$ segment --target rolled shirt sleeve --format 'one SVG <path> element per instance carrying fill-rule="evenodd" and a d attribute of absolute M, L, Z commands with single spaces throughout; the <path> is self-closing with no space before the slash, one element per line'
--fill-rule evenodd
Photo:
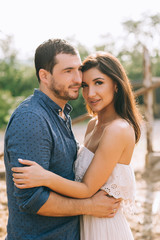
<path fill-rule="evenodd" d="M 7 151 L 10 169 L 14 166 L 14 167 L 19 166 L 23 166 L 18 162 L 18 158 L 27 159 L 33 161 L 35 161 L 47 170 L 49 167 L 53 146 L 53 140 L 50 135 L 47 121 L 33 112 L 23 112 L 25 113 L 18 114 L 14 116 L 7 130 L 6 137 L 6 141 Z M 20 211 L 31 213 L 35 214 L 47 200 L 49 196 L 49 189 L 45 187 L 40 187 L 25 189 L 20 189 L 14 186 L 14 193 L 13 193 L 16 198 Z"/>

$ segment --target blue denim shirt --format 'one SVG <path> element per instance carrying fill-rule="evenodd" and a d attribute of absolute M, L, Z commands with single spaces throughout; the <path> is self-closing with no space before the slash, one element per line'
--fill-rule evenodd
<path fill-rule="evenodd" d="M 41 91 L 35 90 L 34 94 L 25 100 L 15 111 L 12 115 L 7 127 L 5 137 L 5 142 L 4 155 L 6 171 L 7 191 L 9 215 L 6 240 L 32 240 L 79 240 L 79 220 L 78 216 L 70 217 L 51 217 L 41 216 L 36 213 L 47 200 L 49 196 L 50 190 L 45 187 L 41 187 L 26 189 L 19 189 L 15 187 L 12 178 L 12 173 L 11 168 L 14 166 L 21 166 L 18 162 L 18 158 L 27 159 L 35 161 L 45 168 L 61 176 L 74 181 L 73 165 L 77 154 L 77 145 L 71 129 L 71 124 L 69 114 L 71 110 L 71 106 L 67 103 L 64 110 L 67 121 L 63 120 L 59 115 L 60 107 Z"/>

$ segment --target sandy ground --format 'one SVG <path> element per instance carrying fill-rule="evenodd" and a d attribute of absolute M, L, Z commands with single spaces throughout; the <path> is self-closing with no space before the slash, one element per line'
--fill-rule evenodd
<path fill-rule="evenodd" d="M 141 129 L 143 130 L 141 138 L 139 142 L 135 148 L 132 159 L 132 163 L 135 173 L 137 185 L 136 204 L 136 212 L 134 216 L 128 218 L 129 223 L 133 232 L 135 240 L 160 240 L 160 170 L 154 169 L 154 167 L 147 170 L 145 167 L 146 143 L 145 126 Z M 5 180 L 1 175 L 0 188 L 0 239 L 3 240 L 5 239 L 7 219 L 8 217 L 7 202 Z M 160 138 L 160 120 L 155 120 L 153 127 L 153 147 L 154 151 L 160 151 L 159 136 Z M 83 141 L 83 137 L 86 129 L 86 124 L 78 124 L 73 126 L 73 130 L 77 139 L 82 145 Z M 3 139 L 4 133 L 0 131 L 0 152 L 3 151 Z M 0 159 L 0 170 L 4 171 L 3 159 Z"/>

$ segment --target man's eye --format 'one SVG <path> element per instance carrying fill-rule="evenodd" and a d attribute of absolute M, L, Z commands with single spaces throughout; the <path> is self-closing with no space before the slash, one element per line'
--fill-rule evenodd
<path fill-rule="evenodd" d="M 81 86 L 83 88 L 87 87 L 87 84 L 82 83 Z"/>

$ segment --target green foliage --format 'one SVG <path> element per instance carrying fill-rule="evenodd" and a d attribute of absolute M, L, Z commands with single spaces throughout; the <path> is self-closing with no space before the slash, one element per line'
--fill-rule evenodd
<path fill-rule="evenodd" d="M 112 35 L 108 33 L 109 34 L 105 34 L 102 36 L 103 42 L 102 44 L 96 45 L 94 47 L 94 51 L 105 51 L 110 53 L 114 55 L 116 55 L 116 45 L 117 45 L 115 40 L 114 40 Z"/>
<path fill-rule="evenodd" d="M 152 72 L 153 76 L 158 77 L 160 77 L 160 52 L 157 48 L 155 51 L 155 54 L 153 58 L 152 56 Z M 155 111 L 156 117 L 160 117 L 160 88 L 156 88 L 158 89 L 155 89 L 154 94 L 155 92 L 155 97 L 157 105 L 155 107 Z M 159 107 L 158 105 L 159 103 Z"/>
<path fill-rule="evenodd" d="M 14 97 L 12 96 L 10 91 L 4 91 L 0 90 L 0 127 L 1 129 L 5 127 L 9 120 L 10 116 L 15 108 L 18 106 L 21 101 L 23 101 L 24 98 L 22 97 Z"/>
<path fill-rule="evenodd" d="M 152 72 L 153 76 L 155 76 L 159 77 L 160 75 L 160 51 L 157 49 L 155 49 L 154 53 L 154 57 L 152 57 Z"/>
<path fill-rule="evenodd" d="M 151 43 L 153 46 L 153 40 L 157 38 L 158 39 L 159 39 L 160 29 L 160 13 L 159 13 L 152 15 L 148 15 L 147 13 L 143 13 L 145 14 L 142 14 L 141 19 L 137 20 L 134 20 L 130 19 L 124 22 L 123 23 L 124 30 L 126 31 L 127 37 L 129 34 L 131 38 L 131 36 L 134 38 L 133 45 L 139 43 L 143 46 L 145 46 L 149 48 Z"/>
<path fill-rule="evenodd" d="M 37 80 L 35 79 L 35 75 L 33 67 L 29 66 L 28 64 L 24 65 L 25 64 L 20 64 L 17 59 L 17 55 L 16 51 L 12 48 L 12 39 L 10 36 L 6 36 L 6 39 L 2 40 L 0 40 L 0 50 L 3 56 L 3 57 L 0 61 L 0 128 L 1 128 L 5 127 L 9 119 L 11 114 L 13 111 L 23 99 L 32 93 L 34 88 L 38 86 Z"/>
<path fill-rule="evenodd" d="M 27 94 L 31 92 L 31 89 L 33 89 L 37 87 L 38 85 L 38 83 L 35 77 L 34 71 L 32 67 L 18 64 L 16 58 L 12 58 L 8 61 L 4 60 L 0 61 L 0 89 L 2 89 L 5 91 L 9 90 L 14 97 L 22 95 L 26 96 Z"/>
<path fill-rule="evenodd" d="M 86 113 L 85 101 L 84 101 L 81 90 L 80 91 L 79 98 L 76 100 L 69 101 L 69 103 L 73 108 L 72 112 L 71 113 L 71 118 L 76 118 L 76 117 L 81 115 L 85 113 Z"/>
<path fill-rule="evenodd" d="M 77 48 L 80 54 L 80 55 L 82 62 L 85 58 L 85 57 L 89 55 L 89 53 L 85 46 L 79 43 L 78 42 Z"/>
<path fill-rule="evenodd" d="M 138 47 L 135 47 L 133 51 L 131 52 L 124 50 L 120 51 L 117 57 L 120 61 L 121 63 L 124 67 L 126 71 L 128 78 L 133 82 L 138 82 L 142 81 L 143 77 L 143 55 L 142 51 L 138 50 Z"/>

